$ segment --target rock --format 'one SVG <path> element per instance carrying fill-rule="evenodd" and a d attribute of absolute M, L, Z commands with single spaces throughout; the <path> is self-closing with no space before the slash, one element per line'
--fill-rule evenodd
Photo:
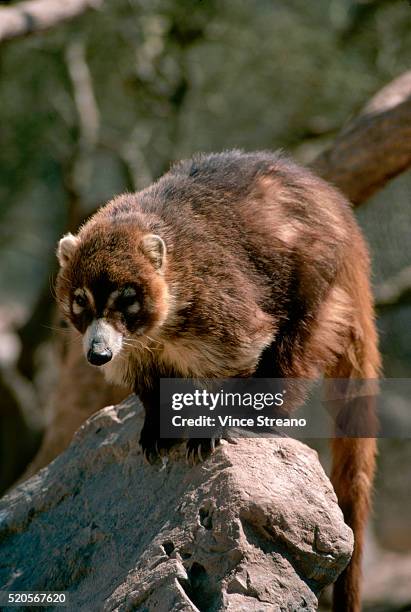
<path fill-rule="evenodd" d="M 7 590 L 65 590 L 69 592 L 68 611 L 135 610 L 142 612 L 213 611 L 304 611 L 317 609 L 317 597 L 323 588 L 334 581 L 349 561 L 353 544 L 352 532 L 345 524 L 333 490 L 318 461 L 316 452 L 292 439 L 240 439 L 236 444 L 222 443 L 211 458 L 191 468 L 184 462 L 184 447 L 175 448 L 166 467 L 145 465 L 137 442 L 142 424 L 142 410 L 136 398 L 129 398 L 118 406 L 105 408 L 88 420 L 77 433 L 70 447 L 52 463 L 0 501 L 0 588 Z"/>

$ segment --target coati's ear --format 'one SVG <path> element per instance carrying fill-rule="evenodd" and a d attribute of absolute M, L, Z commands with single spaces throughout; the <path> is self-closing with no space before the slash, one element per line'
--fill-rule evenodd
<path fill-rule="evenodd" d="M 143 237 L 142 244 L 142 248 L 144 252 L 152 262 L 156 270 L 160 271 L 164 268 L 166 255 L 166 246 L 163 240 L 160 236 L 153 234 L 149 234 Z"/>
<path fill-rule="evenodd" d="M 60 266 L 63 267 L 67 264 L 71 257 L 79 242 L 79 238 L 70 233 L 68 233 L 60 239 L 57 250 L 57 256 Z"/>

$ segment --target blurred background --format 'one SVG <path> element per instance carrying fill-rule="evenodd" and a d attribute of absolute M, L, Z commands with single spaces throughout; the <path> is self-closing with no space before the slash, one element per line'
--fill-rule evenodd
<path fill-rule="evenodd" d="M 84 218 L 117 193 L 142 189 L 169 168 L 170 163 L 198 151 L 215 151 L 239 146 L 247 150 L 284 148 L 304 163 L 309 163 L 332 142 L 343 125 L 384 85 L 411 67 L 411 5 L 405 0 L 289 0 L 107 0 L 98 8 L 38 35 L 2 43 L 0 55 L 0 492 L 12 484 L 34 457 L 56 412 L 56 394 L 70 341 L 55 314 L 52 288 L 56 265 L 54 252 L 58 238 L 67 230 L 75 230 Z M 411 441 L 383 440 L 381 446 L 373 523 L 369 535 L 366 571 L 367 610 L 411 610 Z M 411 267 L 411 172 L 400 174 L 355 211 L 370 245 L 377 302 L 383 288 Z M 409 292 L 389 306 L 379 305 L 378 322 L 386 377 L 409 377 L 411 370 L 411 307 Z"/>

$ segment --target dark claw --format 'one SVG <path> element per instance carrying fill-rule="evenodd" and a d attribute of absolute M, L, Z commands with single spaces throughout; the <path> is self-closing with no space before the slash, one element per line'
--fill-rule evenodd
<path fill-rule="evenodd" d="M 149 464 L 153 464 L 159 459 L 167 455 L 171 447 L 176 444 L 176 440 L 172 439 L 159 438 L 155 435 L 153 435 L 152 429 L 147 428 L 144 426 L 141 433 L 139 442 L 143 453 L 144 458 Z"/>
<path fill-rule="evenodd" d="M 193 438 L 187 440 L 187 444 L 186 457 L 187 462 L 194 465 L 199 462 L 203 462 L 208 456 L 214 452 L 216 446 L 220 444 L 220 438 L 215 438 L 197 439 Z"/>

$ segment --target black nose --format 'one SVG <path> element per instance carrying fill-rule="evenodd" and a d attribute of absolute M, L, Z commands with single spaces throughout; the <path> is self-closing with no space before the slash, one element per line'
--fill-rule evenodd
<path fill-rule="evenodd" d="M 89 362 L 93 365 L 100 366 L 110 361 L 112 357 L 112 353 L 110 349 L 106 348 L 102 349 L 98 349 L 93 345 L 89 350 L 87 354 L 87 358 Z"/>

